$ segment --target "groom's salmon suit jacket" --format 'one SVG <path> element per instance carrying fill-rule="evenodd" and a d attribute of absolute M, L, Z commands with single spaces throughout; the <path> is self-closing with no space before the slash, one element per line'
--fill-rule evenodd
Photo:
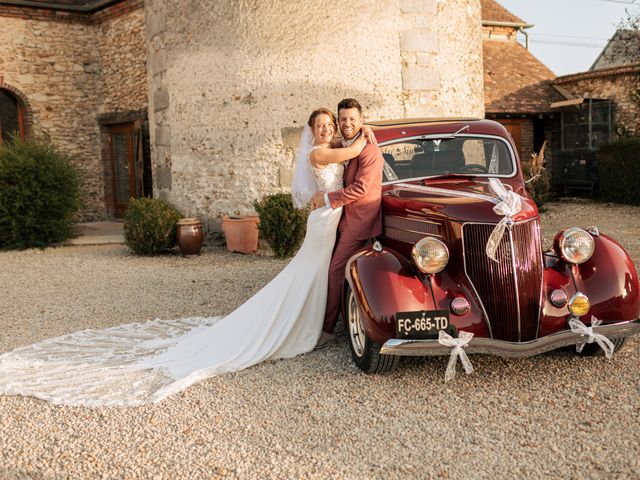
<path fill-rule="evenodd" d="M 381 200 L 381 190 L 383 163 L 383 158 L 378 146 L 368 143 L 358 157 L 349 161 L 344 176 L 344 189 L 328 193 L 329 200 L 332 208 L 344 207 L 344 216 L 345 226 L 355 240 L 366 240 L 382 233 Z"/>

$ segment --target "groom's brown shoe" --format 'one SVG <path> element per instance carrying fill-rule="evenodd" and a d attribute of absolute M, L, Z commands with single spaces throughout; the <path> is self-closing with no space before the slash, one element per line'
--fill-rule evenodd
<path fill-rule="evenodd" d="M 319 349 L 324 347 L 330 344 L 331 343 L 335 342 L 336 338 L 337 337 L 333 334 L 322 331 L 321 335 L 315 348 L 315 349 Z"/>

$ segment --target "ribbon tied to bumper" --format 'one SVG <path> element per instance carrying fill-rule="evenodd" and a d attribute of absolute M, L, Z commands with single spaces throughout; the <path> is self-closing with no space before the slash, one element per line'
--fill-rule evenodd
<path fill-rule="evenodd" d="M 445 383 L 454 378 L 456 373 L 456 365 L 458 357 L 459 357 L 466 373 L 469 374 L 473 372 L 473 368 L 470 361 L 463 348 L 465 346 L 469 343 L 473 336 L 472 332 L 459 331 L 458 338 L 453 337 L 442 330 L 440 330 L 438 340 L 439 344 L 450 347 L 452 347 L 451 353 L 445 374 Z"/>
<path fill-rule="evenodd" d="M 486 247 L 486 252 L 489 257 L 496 262 L 498 262 L 497 255 L 497 251 L 505 231 L 507 224 L 512 221 L 512 217 L 518 213 L 522 207 L 520 195 L 505 188 L 501 181 L 495 178 L 489 178 L 489 184 L 491 188 L 501 201 L 493 207 L 493 211 L 498 215 L 503 216 L 502 220 L 495 227 L 488 240 Z"/>
<path fill-rule="evenodd" d="M 614 350 L 614 345 L 605 335 L 598 333 L 594 333 L 593 328 L 598 326 L 603 322 L 592 315 L 591 320 L 591 326 L 587 327 L 578 317 L 572 317 L 568 322 L 572 332 L 588 337 L 586 342 L 581 344 L 576 344 L 576 350 L 579 354 L 583 349 L 586 344 L 596 342 L 603 350 L 607 359 L 612 358 Z"/>

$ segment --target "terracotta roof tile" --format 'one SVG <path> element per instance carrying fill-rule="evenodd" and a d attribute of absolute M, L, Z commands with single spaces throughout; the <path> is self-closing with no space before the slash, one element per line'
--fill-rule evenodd
<path fill-rule="evenodd" d="M 487 113 L 541 113 L 549 111 L 549 106 L 552 102 L 565 99 L 551 85 L 551 81 L 555 78 L 554 74 L 525 48 L 518 42 L 494 40 L 483 40 L 484 79 L 485 109 Z"/>
<path fill-rule="evenodd" d="M 508 23 L 527 24 L 523 20 L 513 14 L 494 0 L 481 0 L 481 17 L 483 21 L 510 22 Z"/>

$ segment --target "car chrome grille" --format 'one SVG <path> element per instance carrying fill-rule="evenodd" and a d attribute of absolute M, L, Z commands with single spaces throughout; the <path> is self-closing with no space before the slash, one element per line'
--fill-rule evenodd
<path fill-rule="evenodd" d="M 465 271 L 480 297 L 489 320 L 494 338 L 509 341 L 529 341 L 537 337 L 543 269 L 540 237 L 537 219 L 514 224 L 510 233 L 507 228 L 498 249 L 497 257 L 500 262 L 495 262 L 487 256 L 485 250 L 488 239 L 496 225 L 471 223 L 463 225 L 463 244 L 465 259 Z M 512 256 L 512 247 L 514 252 L 515 262 Z"/>
<path fill-rule="evenodd" d="M 389 238 L 409 243 L 414 243 L 426 236 L 441 236 L 438 231 L 439 225 L 435 223 L 417 219 L 398 217 L 387 214 L 384 218 L 384 235 Z"/>

